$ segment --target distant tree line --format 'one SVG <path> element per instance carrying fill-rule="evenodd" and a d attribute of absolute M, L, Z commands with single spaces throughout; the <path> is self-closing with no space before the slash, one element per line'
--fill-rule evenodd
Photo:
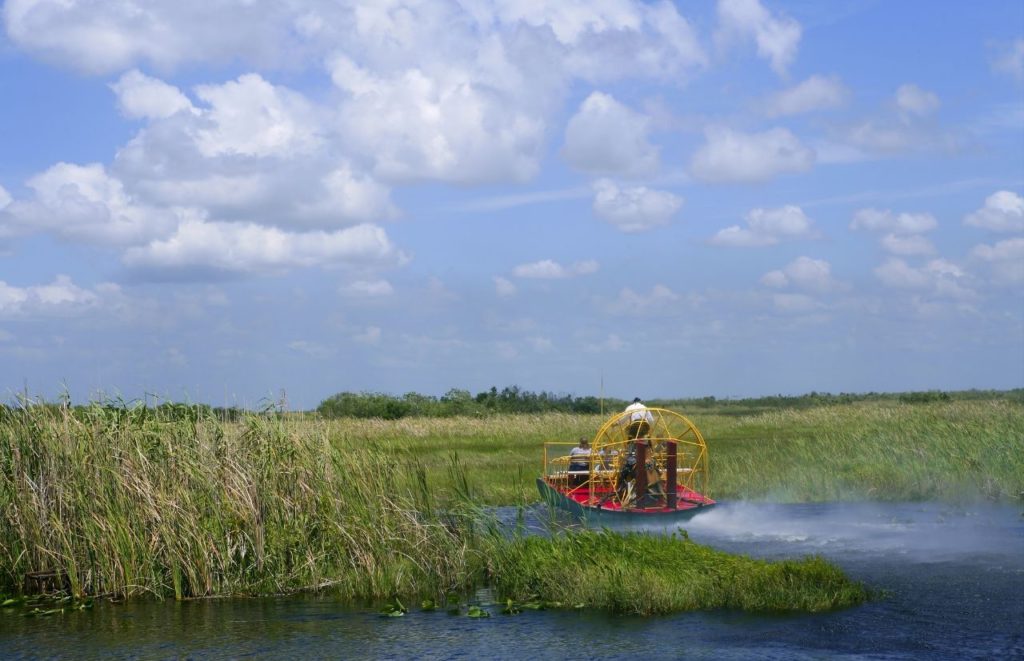
<path fill-rule="evenodd" d="M 499 390 L 495 387 L 475 394 L 463 389 L 452 389 L 440 397 L 411 392 L 400 396 L 369 392 L 340 392 L 322 401 L 313 412 L 287 411 L 279 403 L 269 403 L 255 411 L 239 407 L 217 407 L 204 404 L 169 402 L 151 405 L 141 401 L 112 400 L 73 406 L 67 397 L 56 403 L 37 400 L 24 400 L 11 404 L 0 404 L 0 423 L 12 421 L 22 408 L 50 409 L 55 416 L 65 411 L 82 421 L 102 419 L 111 422 L 143 423 L 148 420 L 195 423 L 202 419 L 215 419 L 222 422 L 237 422 L 254 413 L 293 418 L 306 416 L 395 419 L 419 416 L 423 417 L 486 416 L 497 414 L 537 414 L 551 412 L 586 414 L 610 413 L 621 410 L 628 404 L 627 400 L 524 390 L 516 386 L 508 386 Z M 796 409 L 870 401 L 921 404 L 936 402 L 982 400 L 1007 400 L 1024 404 L 1024 387 L 1010 390 L 922 391 L 895 393 L 841 393 L 813 392 L 801 395 L 775 395 L 750 398 L 717 398 L 713 396 L 644 400 L 648 406 L 671 409 L 684 413 L 700 411 L 728 415 L 746 415 L 772 409 Z"/>
<path fill-rule="evenodd" d="M 775 395 L 747 398 L 718 399 L 714 397 L 652 400 L 649 405 L 683 411 L 710 410 L 723 415 L 744 415 L 772 409 L 799 409 L 833 405 L 843 405 L 861 402 L 896 402 L 908 404 L 923 404 L 935 402 L 997 400 L 1008 400 L 1024 404 L 1024 388 L 1007 390 L 983 390 L 943 391 L 937 390 L 885 393 L 874 392 L 860 393 L 841 393 L 815 392 L 799 395 Z"/>
<path fill-rule="evenodd" d="M 395 419 L 413 416 L 440 417 L 465 416 L 484 416 L 499 413 L 515 413 L 534 414 L 548 412 L 583 413 L 599 413 L 601 409 L 601 399 L 592 396 L 580 397 L 564 394 L 523 390 L 516 386 L 508 386 L 499 391 L 496 387 L 473 395 L 468 390 L 452 389 L 439 398 L 412 392 L 399 396 L 377 393 L 366 393 L 342 392 L 323 400 L 316 410 L 320 415 L 330 418 L 343 417 Z M 606 400 L 605 405 L 619 406 L 620 400 Z"/>
<path fill-rule="evenodd" d="M 400 396 L 368 392 L 341 392 L 322 401 L 315 411 L 325 418 L 343 417 L 395 419 L 416 416 L 434 417 L 469 416 L 484 416 L 500 413 L 534 414 L 552 412 L 595 414 L 620 410 L 627 405 L 628 401 L 615 398 L 579 397 L 571 395 L 523 390 L 516 386 L 509 386 L 499 390 L 494 387 L 474 395 L 467 390 L 451 389 L 444 396 L 437 397 L 411 392 Z M 948 401 L 1007 399 L 1024 403 L 1024 388 L 1005 391 L 988 390 L 907 392 L 903 393 L 841 393 L 837 394 L 813 392 L 799 396 L 778 395 L 738 399 L 720 399 L 712 397 L 646 400 L 646 405 L 682 411 L 711 410 L 725 414 L 744 415 L 762 410 L 850 404 L 865 401 L 887 401 L 913 404 Z"/>

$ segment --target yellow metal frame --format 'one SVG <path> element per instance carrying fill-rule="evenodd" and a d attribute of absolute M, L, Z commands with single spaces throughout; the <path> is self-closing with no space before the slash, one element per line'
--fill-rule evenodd
<path fill-rule="evenodd" d="M 668 409 L 646 408 L 652 420 L 648 431 L 640 437 L 650 443 L 648 459 L 653 459 L 660 473 L 664 474 L 667 460 L 667 441 L 675 441 L 677 445 L 677 484 L 705 496 L 709 496 L 710 484 L 709 461 L 706 443 L 700 432 L 688 418 Z M 616 480 L 634 440 L 628 434 L 631 412 L 615 414 L 602 425 L 590 442 L 592 458 L 586 480 L 571 490 L 586 489 L 593 501 L 595 489 L 606 486 L 614 490 Z M 551 452 L 561 448 L 567 450 L 577 444 L 569 442 L 545 442 L 543 474 L 556 487 L 570 488 L 569 455 Z"/>

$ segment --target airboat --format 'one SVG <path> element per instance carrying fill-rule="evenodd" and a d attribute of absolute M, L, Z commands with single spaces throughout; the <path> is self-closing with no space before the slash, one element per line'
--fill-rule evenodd
<path fill-rule="evenodd" d="M 646 522 L 687 519 L 714 506 L 716 502 L 707 496 L 709 485 L 708 454 L 705 439 L 689 419 L 673 411 L 657 408 L 645 408 L 640 416 L 619 412 L 604 423 L 592 439 L 580 439 L 578 449 L 573 450 L 573 442 L 552 441 L 544 443 L 544 472 L 536 481 L 542 498 L 554 507 L 565 510 L 580 519 L 592 522 Z"/>

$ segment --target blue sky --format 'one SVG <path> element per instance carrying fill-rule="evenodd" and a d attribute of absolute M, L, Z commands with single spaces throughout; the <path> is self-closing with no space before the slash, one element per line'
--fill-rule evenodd
<path fill-rule="evenodd" d="M 103 2 L 83 0 L 6 0 L 0 44 L 0 384 L 6 399 L 23 390 L 52 399 L 65 387 L 76 401 L 111 393 L 253 406 L 286 390 L 290 405 L 303 409 L 341 390 L 428 393 L 509 385 L 558 392 L 652 397 L 1022 387 L 1024 377 L 1024 8 L 1019 2 L 682 2 L 473 0 L 458 2 Z"/>

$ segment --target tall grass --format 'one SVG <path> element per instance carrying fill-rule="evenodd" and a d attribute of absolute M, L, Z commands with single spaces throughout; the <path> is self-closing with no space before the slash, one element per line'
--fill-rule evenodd
<path fill-rule="evenodd" d="M 938 500 L 955 502 L 983 499 L 1008 502 L 1024 500 L 1024 406 L 1016 402 L 995 400 L 920 404 L 880 403 L 769 412 L 733 420 L 709 419 L 704 427 L 712 457 L 713 483 L 721 498 L 762 498 L 798 502 L 840 500 Z"/>
<path fill-rule="evenodd" d="M 791 502 L 842 500 L 928 500 L 967 501 L 981 499 L 1016 501 L 1024 497 L 1024 403 L 997 397 L 991 400 L 908 403 L 893 400 L 762 411 L 744 415 L 714 411 L 685 412 L 707 440 L 710 459 L 712 496 L 717 499 L 768 499 Z M 537 500 L 534 478 L 540 473 L 543 440 L 574 440 L 583 434 L 591 438 L 604 420 L 601 416 L 556 414 L 508 415 L 485 418 L 408 418 L 396 421 L 339 419 L 327 423 L 331 440 L 343 447 L 356 447 L 372 441 L 389 452 L 417 457 L 436 484 L 445 484 L 447 453 L 456 449 L 482 502 L 509 505 Z"/>
<path fill-rule="evenodd" d="M 603 421 L 600 416 L 548 413 L 537 416 L 509 414 L 480 418 L 406 418 L 394 421 L 382 420 L 337 419 L 325 423 L 332 442 L 345 449 L 354 449 L 372 444 L 395 456 L 412 459 L 424 467 L 433 483 L 449 488 L 453 486 L 448 479 L 448 463 L 451 453 L 457 453 L 468 480 L 474 486 L 477 502 L 490 505 L 516 505 L 535 502 L 538 497 L 534 481 L 541 471 L 543 442 L 550 440 L 574 440 L 581 436 L 592 436 Z"/>
<path fill-rule="evenodd" d="M 10 413 L 0 428 L 0 590 L 18 590 L 25 573 L 54 569 L 74 594 L 134 595 L 144 593 L 182 597 L 201 595 L 273 593 L 329 585 L 351 599 L 374 599 L 391 594 L 440 594 L 478 583 L 483 571 L 470 528 L 460 523 L 456 512 L 439 515 L 421 470 L 395 461 L 373 446 L 344 451 L 329 441 L 323 428 L 307 425 L 297 434 L 278 418 L 254 416 L 228 432 L 214 420 L 162 422 L 138 409 L 118 416 L 98 407 L 77 415 L 38 408 Z"/>

